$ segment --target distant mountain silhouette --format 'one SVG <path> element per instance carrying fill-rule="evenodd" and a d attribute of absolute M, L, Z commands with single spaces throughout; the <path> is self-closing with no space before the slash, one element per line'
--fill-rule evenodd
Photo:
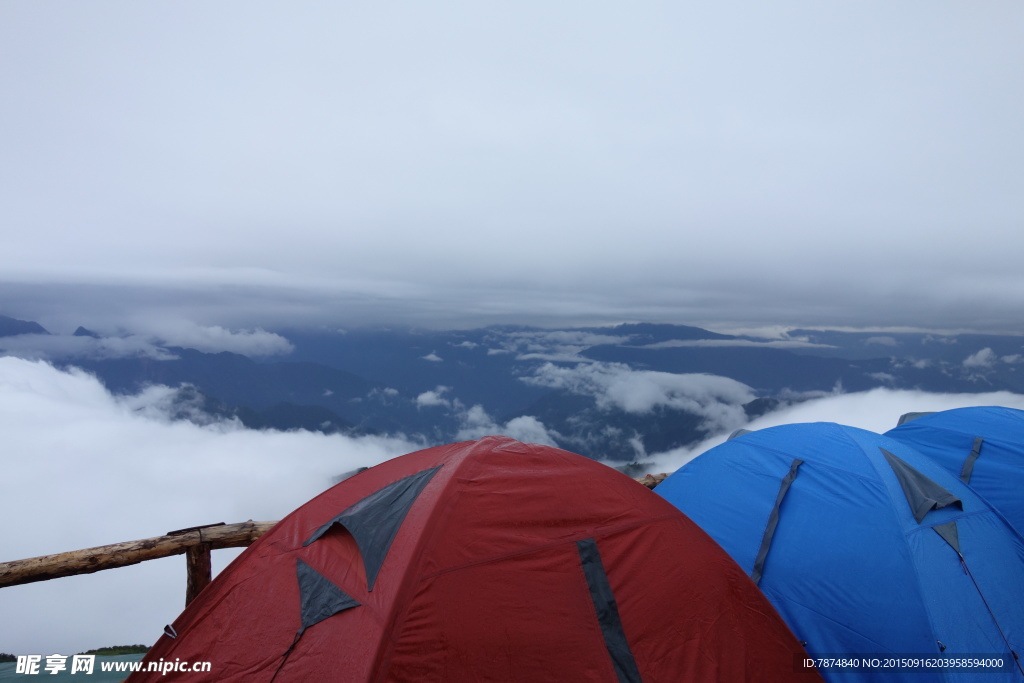
<path fill-rule="evenodd" d="M 19 320 L 8 316 L 0 315 L 0 337 L 27 334 L 38 334 L 49 335 L 48 331 L 36 322 Z"/>

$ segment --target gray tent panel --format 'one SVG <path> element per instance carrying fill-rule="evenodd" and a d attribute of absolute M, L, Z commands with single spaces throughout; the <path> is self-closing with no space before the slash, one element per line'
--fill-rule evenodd
<path fill-rule="evenodd" d="M 971 452 L 965 460 L 960 475 L 960 479 L 965 483 L 969 484 L 975 463 L 980 454 L 981 449 L 984 442 L 983 437 L 977 437 L 974 440 Z"/>
<path fill-rule="evenodd" d="M 950 505 L 957 505 L 962 509 L 962 502 L 958 497 L 899 458 L 884 449 L 879 448 L 895 474 L 899 482 L 916 521 L 920 523 L 928 512 L 946 507 Z"/>
<path fill-rule="evenodd" d="M 957 529 L 955 520 L 932 528 L 938 534 L 960 555 L 961 554 Z"/>
<path fill-rule="evenodd" d="M 582 566 L 606 646 L 612 661 L 619 683 L 640 683 L 641 679 L 638 668 L 625 635 L 615 599 L 610 586 L 597 546 L 596 540 L 592 538 L 577 541 L 577 546 Z"/>
<path fill-rule="evenodd" d="M 361 605 L 358 602 L 315 569 L 302 560 L 297 559 L 297 579 L 300 591 L 301 611 L 301 627 L 298 633 L 300 636 L 304 630 L 340 612 Z"/>
<path fill-rule="evenodd" d="M 781 481 L 779 491 L 768 520 L 753 567 L 751 577 L 755 584 L 759 584 L 762 576 L 763 568 L 779 519 L 781 505 L 789 489 L 796 477 L 800 466 L 804 461 L 800 459 L 794 459 L 788 472 Z"/>
<path fill-rule="evenodd" d="M 727 441 L 737 438 L 746 434 L 752 433 L 752 430 L 740 428 L 735 430 L 731 433 L 727 439 Z"/>
<path fill-rule="evenodd" d="M 897 426 L 900 426 L 904 424 L 925 416 L 930 415 L 934 413 L 934 411 L 929 411 L 927 412 L 910 412 L 902 415 L 899 419 Z"/>
<path fill-rule="evenodd" d="M 440 466 L 408 476 L 388 485 L 354 504 L 320 527 L 303 545 L 307 546 L 317 540 L 335 524 L 341 525 L 351 533 L 357 544 L 362 555 L 368 583 L 368 591 L 372 591 L 376 578 L 391 545 L 409 510 L 424 488 L 438 470 Z"/>

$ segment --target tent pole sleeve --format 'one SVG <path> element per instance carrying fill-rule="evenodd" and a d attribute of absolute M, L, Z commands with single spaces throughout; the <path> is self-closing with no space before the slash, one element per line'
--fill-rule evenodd
<path fill-rule="evenodd" d="M 781 505 L 790 487 L 797 476 L 798 468 L 804 461 L 800 459 L 794 459 L 788 472 L 782 480 L 778 494 L 768 520 L 754 564 L 751 577 L 755 584 L 759 584 L 762 576 L 763 567 L 778 523 Z"/>
<path fill-rule="evenodd" d="M 611 587 L 599 553 L 596 540 L 591 538 L 576 542 L 583 570 L 608 652 L 611 658 L 619 683 L 641 683 L 640 673 L 626 637 Z"/>

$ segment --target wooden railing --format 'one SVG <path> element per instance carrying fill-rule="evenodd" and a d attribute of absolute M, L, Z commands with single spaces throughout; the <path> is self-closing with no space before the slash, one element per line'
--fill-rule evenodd
<path fill-rule="evenodd" d="M 185 553 L 187 572 L 186 605 L 190 603 L 211 580 L 212 575 L 210 550 L 249 545 L 278 522 L 255 522 L 250 520 L 242 523 L 232 524 L 220 523 L 171 531 L 162 536 L 7 562 L 0 562 L 0 588 L 127 566 L 150 560 Z M 668 474 L 662 473 L 634 479 L 640 484 L 654 489 Z"/>
<path fill-rule="evenodd" d="M 0 588 L 121 567 L 179 554 L 186 554 L 187 572 L 186 605 L 211 581 L 210 551 L 214 549 L 248 546 L 273 526 L 276 522 L 249 522 L 230 524 L 221 523 L 172 531 L 162 536 L 19 560 L 0 563 Z"/>

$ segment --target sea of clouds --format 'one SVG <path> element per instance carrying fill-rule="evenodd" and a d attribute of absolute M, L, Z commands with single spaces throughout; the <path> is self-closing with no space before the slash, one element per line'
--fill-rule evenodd
<path fill-rule="evenodd" d="M 152 387 L 134 396 L 112 396 L 94 376 L 77 370 L 61 371 L 44 361 L 0 357 L 0 432 L 5 464 L 0 512 L 5 522 L 0 541 L 0 562 L 160 535 L 174 529 L 219 522 L 278 519 L 330 486 L 340 476 L 423 447 L 399 438 L 247 430 L 236 422 L 210 421 L 205 424 L 170 419 L 172 388 Z M 111 571 L 0 589 L 0 651 L 22 654 L 69 654 L 101 646 L 154 641 L 183 608 L 186 569 L 183 557 L 177 556 Z M 545 366 L 534 378 L 543 385 L 588 393 L 627 411 L 665 404 L 693 409 L 721 427 L 756 429 L 790 422 L 835 421 L 877 431 L 893 428 L 901 414 L 971 405 L 1001 405 L 1024 409 L 1024 396 L 1007 393 L 947 395 L 881 389 L 851 394 L 839 393 L 801 402 L 746 423 L 735 411 L 750 395 L 746 386 L 727 379 L 632 371 L 612 364 L 588 364 L 569 369 Z M 479 406 L 459 407 L 464 414 L 460 440 L 501 432 L 524 441 L 550 443 L 550 434 L 534 417 L 524 416 L 499 424 Z M 725 429 L 702 445 L 649 456 L 651 472 L 671 471 L 728 437 Z M 215 572 L 241 551 L 214 551 Z M 450 400 L 441 386 L 424 403 Z"/>
<path fill-rule="evenodd" d="M 61 371 L 44 362 L 0 357 L 0 442 L 4 451 L 3 494 L 0 498 L 0 518 L 5 520 L 0 542 L 0 562 L 161 535 L 171 530 L 210 523 L 278 519 L 330 486 L 335 477 L 420 448 L 415 444 L 395 438 L 330 436 L 306 432 L 264 432 L 245 429 L 235 422 L 215 422 L 203 426 L 169 419 L 168 389 L 155 387 L 133 397 L 112 396 L 96 378 L 77 370 Z M 112 571 L 0 589 L 0 651 L 28 654 L 71 653 L 107 645 L 155 641 L 164 625 L 173 620 L 184 606 L 185 560 L 178 556 Z M 235 551 L 214 551 L 216 565 L 221 568 Z"/>

